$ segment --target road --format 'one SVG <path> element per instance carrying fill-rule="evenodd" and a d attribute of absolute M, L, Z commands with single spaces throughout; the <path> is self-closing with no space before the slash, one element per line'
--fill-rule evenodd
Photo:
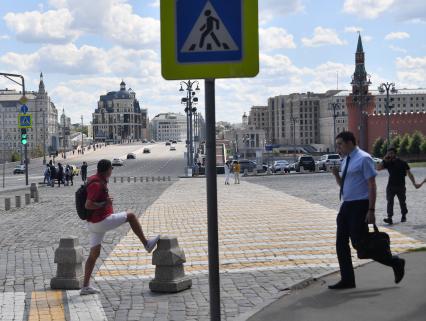
<path fill-rule="evenodd" d="M 147 144 L 134 143 L 123 145 L 111 145 L 95 151 L 86 152 L 85 155 L 70 155 L 67 159 L 57 158 L 56 163 L 68 164 L 73 165 L 80 166 L 84 160 L 89 164 L 88 175 L 95 173 L 97 161 L 103 158 L 111 159 L 116 158 L 120 158 L 124 160 L 124 166 L 115 168 L 114 172 L 114 176 L 178 176 L 184 174 L 184 161 L 183 157 L 185 146 L 181 143 L 175 144 L 176 151 L 170 151 L 170 148 L 163 143 Z M 21 174 L 13 175 L 13 166 L 7 166 L 5 176 L 5 189 L 25 187 L 25 175 Z M 34 182 L 38 183 L 43 181 L 43 175 L 44 167 L 39 159 L 32 161 L 29 166 L 29 184 Z M 136 160 L 126 160 L 127 154 L 131 152 L 136 154 Z M 145 147 L 150 148 L 151 153 L 147 154 L 142 154 Z M 3 190 L 0 175 L 0 191 Z M 79 176 L 74 178 L 79 181 Z"/>

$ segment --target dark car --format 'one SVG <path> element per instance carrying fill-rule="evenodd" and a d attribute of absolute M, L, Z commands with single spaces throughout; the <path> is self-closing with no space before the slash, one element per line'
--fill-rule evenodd
<path fill-rule="evenodd" d="M 298 160 L 295 165 L 296 172 L 300 172 L 301 168 L 305 169 L 303 170 L 315 171 L 315 161 L 313 157 L 308 155 L 304 155 L 306 156 L 300 156 Z"/>
<path fill-rule="evenodd" d="M 131 153 L 127 154 L 127 159 L 136 159 L 136 155 L 134 153 Z"/>
<path fill-rule="evenodd" d="M 252 172 L 257 166 L 255 162 L 248 160 L 239 160 L 240 166 L 240 173 L 244 173 L 244 172 L 247 168 L 248 172 Z"/>
<path fill-rule="evenodd" d="M 172 144 L 170 142 L 166 142 L 165 144 L 166 146 L 170 146 Z"/>

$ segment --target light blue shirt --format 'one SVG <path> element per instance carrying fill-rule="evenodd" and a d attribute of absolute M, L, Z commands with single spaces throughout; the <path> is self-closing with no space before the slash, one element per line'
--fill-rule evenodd
<path fill-rule="evenodd" d="M 349 165 L 345 179 L 342 198 L 344 202 L 346 201 L 367 200 L 369 199 L 368 188 L 368 180 L 373 177 L 377 176 L 377 173 L 373 159 L 368 153 L 356 147 L 354 151 L 349 155 L 350 157 Z M 342 163 L 342 175 L 346 167 L 347 158 L 346 156 Z"/>

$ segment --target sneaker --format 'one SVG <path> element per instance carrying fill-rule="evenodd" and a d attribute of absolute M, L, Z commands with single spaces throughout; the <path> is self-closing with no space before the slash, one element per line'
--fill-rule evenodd
<path fill-rule="evenodd" d="M 383 221 L 388 224 L 391 225 L 393 224 L 393 221 L 391 217 L 387 217 L 389 218 L 385 218 Z"/>
<path fill-rule="evenodd" d="M 407 220 L 405 215 L 403 215 L 401 219 L 401 222 L 406 222 Z"/>
<path fill-rule="evenodd" d="M 157 243 L 160 238 L 160 235 L 157 235 L 157 236 L 153 238 L 148 240 L 146 245 L 145 246 L 146 251 L 149 253 L 153 252 L 152 251 L 155 247 Z"/>
<path fill-rule="evenodd" d="M 100 290 L 90 286 L 86 287 L 83 287 L 80 291 L 80 295 L 85 295 L 96 294 L 100 293 Z"/>

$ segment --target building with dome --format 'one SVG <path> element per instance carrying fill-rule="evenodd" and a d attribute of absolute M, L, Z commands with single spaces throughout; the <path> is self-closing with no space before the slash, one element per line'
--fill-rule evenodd
<path fill-rule="evenodd" d="M 120 142 L 124 140 L 139 140 L 148 138 L 148 124 L 147 109 L 142 109 L 139 102 L 136 98 L 136 94 L 130 87 L 127 91 L 125 82 L 123 80 L 120 85 L 120 90 L 109 92 L 105 95 L 100 96 L 100 100 L 98 102 L 98 106 L 93 114 L 92 127 L 93 125 L 93 138 L 96 141 L 111 142 Z"/>

